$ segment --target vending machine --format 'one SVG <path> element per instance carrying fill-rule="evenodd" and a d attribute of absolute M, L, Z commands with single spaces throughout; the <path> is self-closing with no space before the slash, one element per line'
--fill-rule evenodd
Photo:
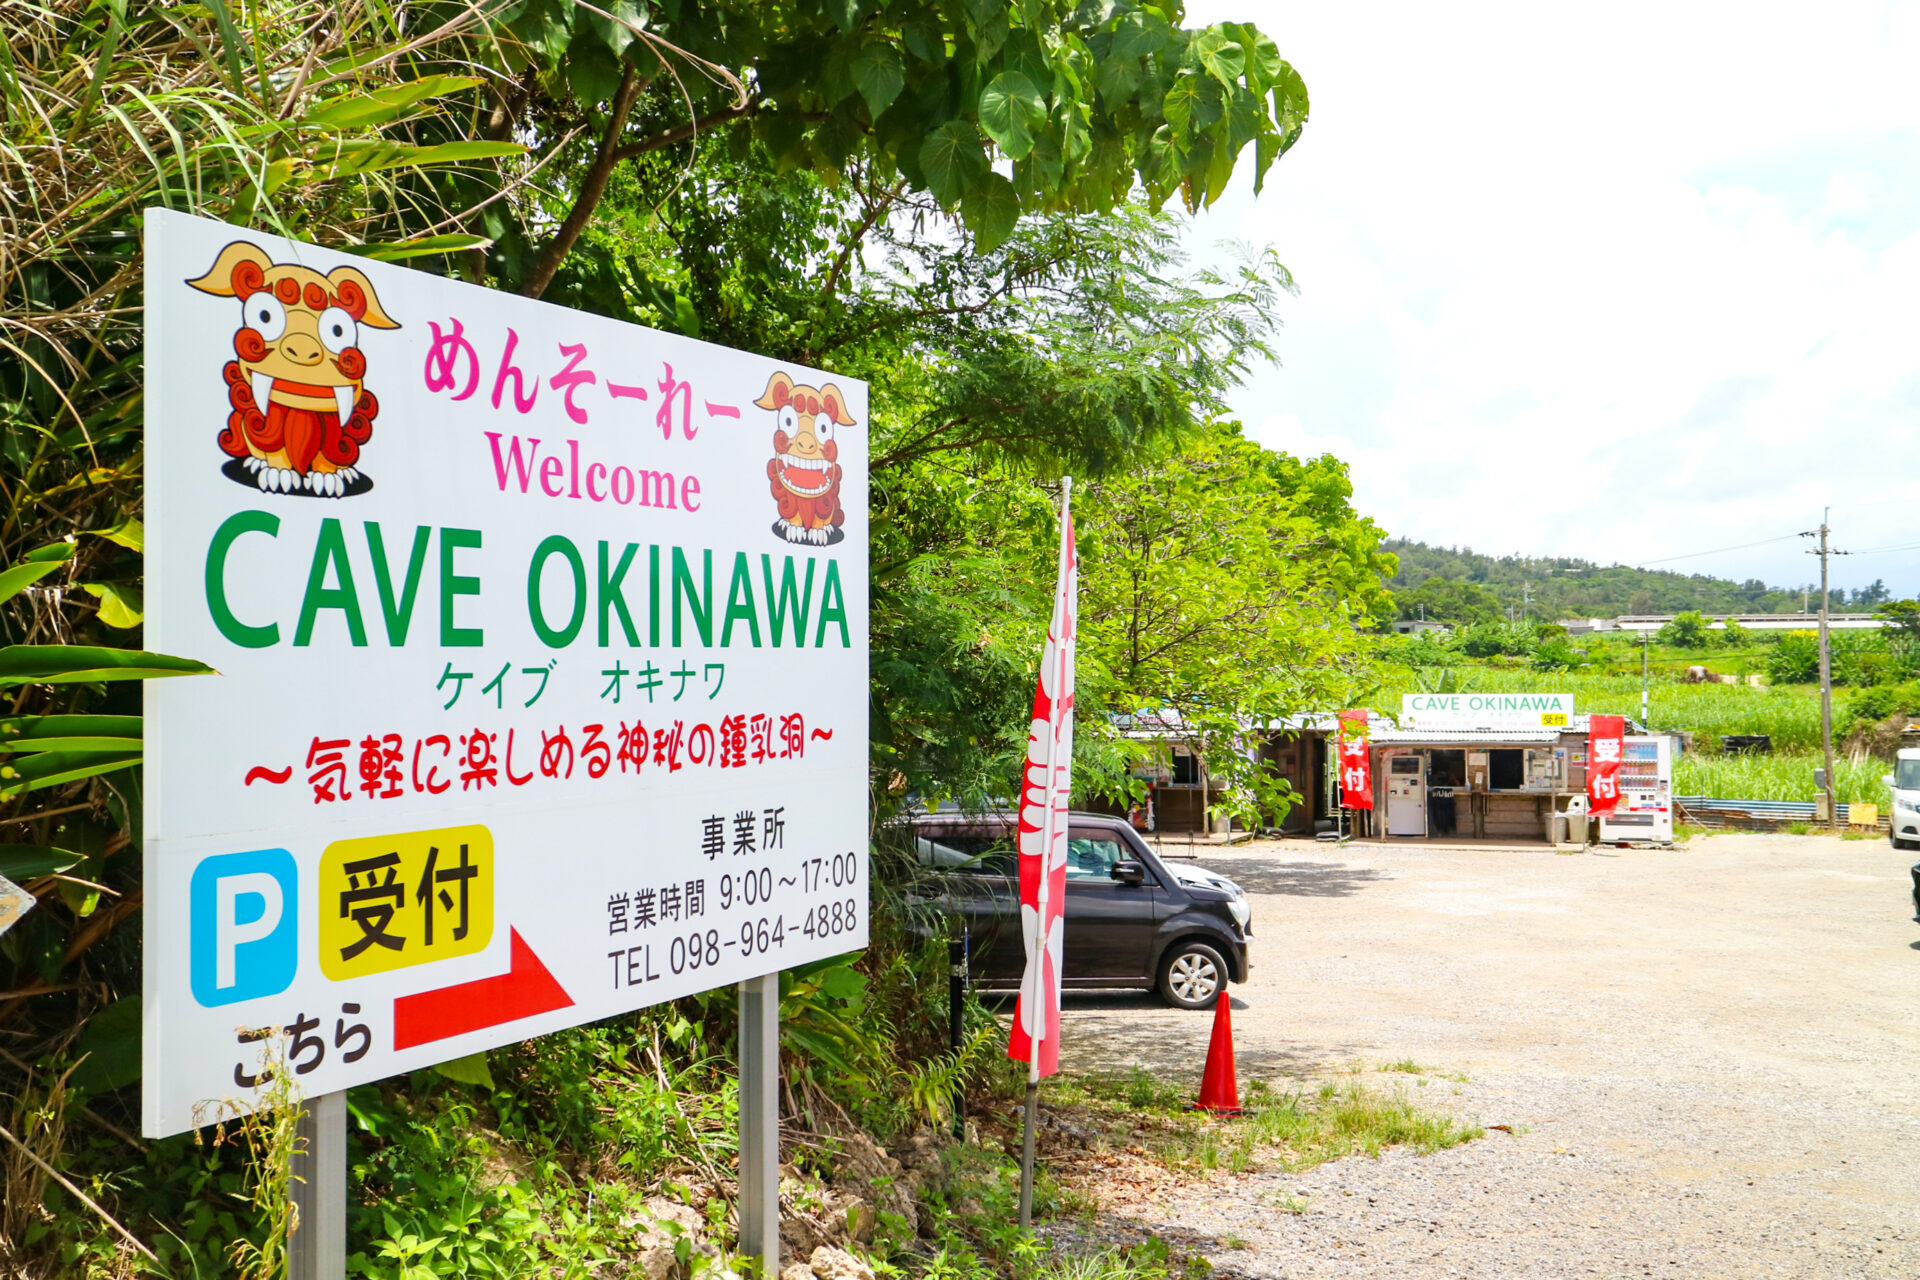
<path fill-rule="evenodd" d="M 1612 814 L 1599 817 L 1598 841 L 1672 842 L 1673 836 L 1672 743 L 1670 737 L 1629 735 L 1624 738 L 1622 763 L 1618 775 L 1619 801 Z"/>
<path fill-rule="evenodd" d="M 1425 769 L 1426 756 L 1418 754 L 1388 755 L 1387 820 L 1387 834 L 1391 836 L 1426 836 L 1428 812 Z"/>

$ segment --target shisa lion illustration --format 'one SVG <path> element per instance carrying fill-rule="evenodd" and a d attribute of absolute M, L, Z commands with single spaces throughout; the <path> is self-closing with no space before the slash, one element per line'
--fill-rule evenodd
<path fill-rule="evenodd" d="M 783 371 L 774 372 L 756 406 L 773 412 L 776 421 L 773 442 L 774 457 L 767 462 L 767 473 L 779 516 L 771 530 L 791 542 L 831 546 L 844 538 L 845 513 L 840 502 L 842 471 L 834 438 L 837 427 L 854 425 L 841 391 L 831 383 L 818 388 L 797 384 Z"/>
<path fill-rule="evenodd" d="M 223 368 L 231 411 L 217 443 L 231 458 L 222 473 L 267 492 L 338 499 L 371 490 L 373 481 L 356 467 L 379 411 L 378 399 L 362 385 L 367 361 L 359 346 L 360 327 L 400 328 L 381 308 L 367 275 L 346 265 L 324 274 L 303 265 L 273 262 L 263 248 L 238 240 L 224 247 L 205 276 L 186 283 L 205 293 L 240 300 L 242 321 L 232 340 L 236 358 Z"/>

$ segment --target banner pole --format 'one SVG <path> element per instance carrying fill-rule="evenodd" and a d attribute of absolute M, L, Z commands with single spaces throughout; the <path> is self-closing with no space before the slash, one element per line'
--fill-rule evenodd
<path fill-rule="evenodd" d="M 763 1280 L 772 1280 L 779 1275 L 779 1114 L 778 1091 L 779 1061 L 779 973 L 743 980 L 739 985 L 739 1249 L 743 1255 L 758 1259 Z"/>
<path fill-rule="evenodd" d="M 289 1191 L 297 1214 L 296 1225 L 288 1240 L 287 1280 L 344 1280 L 346 1255 L 346 1105 L 344 1091 L 334 1091 L 308 1100 L 297 1125 L 299 1145 L 289 1167 Z"/>
<path fill-rule="evenodd" d="M 1033 1176 L 1034 1169 L 1036 1116 L 1039 1084 L 1030 1074 L 1026 1088 L 1023 1115 L 1023 1140 L 1019 1205 L 1019 1226 L 1024 1231 L 1031 1227 Z"/>
<path fill-rule="evenodd" d="M 1060 708 L 1064 693 L 1059 671 L 1064 659 L 1056 656 L 1056 677 L 1053 688 L 1054 723 L 1050 724 L 1046 752 L 1047 806 L 1036 895 L 1035 920 L 1027 951 L 1039 979 L 1034 988 L 1040 997 L 1034 1032 L 1029 1041 L 1029 1069 L 1023 1117 L 1023 1148 L 1019 1204 L 1020 1226 L 1023 1231 L 1031 1226 L 1033 1170 L 1041 1053 L 1048 1020 L 1045 974 L 1045 936 L 1057 811 L 1053 802 L 1059 723 L 1066 713 Z M 1063 547 L 1070 513 L 1071 477 L 1062 477 L 1061 536 Z M 1056 654 L 1064 653 L 1066 637 L 1056 637 Z"/>

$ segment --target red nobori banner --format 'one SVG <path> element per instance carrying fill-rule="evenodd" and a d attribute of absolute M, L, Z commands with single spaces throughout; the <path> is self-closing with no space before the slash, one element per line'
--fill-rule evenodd
<path fill-rule="evenodd" d="M 1029 1063 L 1030 1082 L 1058 1073 L 1064 934 L 1064 917 L 1074 712 L 1074 676 L 1077 641 L 1077 552 L 1068 499 L 1063 491 L 1061 532 L 1053 613 L 1036 688 L 1019 818 L 1020 917 L 1026 944 L 1026 964 L 1010 1033 L 1009 1058 Z"/>
<path fill-rule="evenodd" d="M 1372 810 L 1373 804 L 1368 733 L 1368 712 L 1365 708 L 1340 712 L 1337 745 L 1341 803 L 1346 808 Z"/>
<path fill-rule="evenodd" d="M 1622 716 L 1594 715 L 1589 718 L 1589 754 L 1587 775 L 1590 812 L 1597 814 L 1612 813 L 1619 800 L 1619 772 L 1623 753 L 1625 720 Z"/>

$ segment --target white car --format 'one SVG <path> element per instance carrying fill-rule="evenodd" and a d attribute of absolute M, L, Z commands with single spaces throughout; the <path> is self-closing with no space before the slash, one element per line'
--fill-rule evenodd
<path fill-rule="evenodd" d="M 1897 751 L 1895 773 L 1883 776 L 1883 782 L 1892 790 L 1892 807 L 1889 826 L 1890 839 L 1895 849 L 1920 849 L 1920 749 L 1909 748 Z"/>

